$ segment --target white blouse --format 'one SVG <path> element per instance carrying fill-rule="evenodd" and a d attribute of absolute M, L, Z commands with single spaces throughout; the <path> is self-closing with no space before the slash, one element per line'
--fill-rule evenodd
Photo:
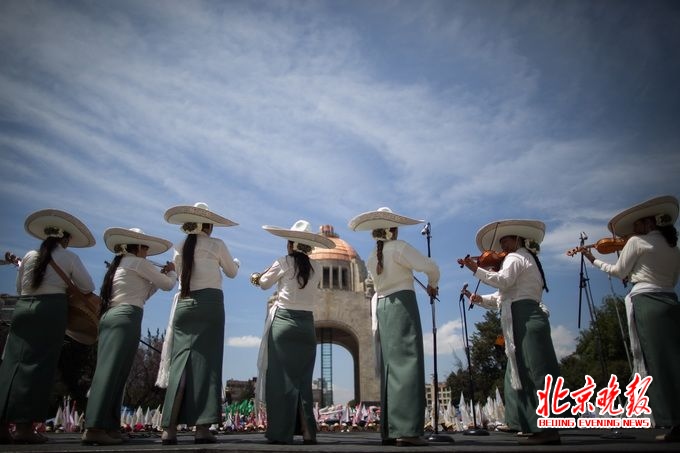
<path fill-rule="evenodd" d="M 377 274 L 377 250 L 373 250 L 367 261 L 367 268 L 373 280 L 378 297 L 384 297 L 402 290 L 414 290 L 414 280 L 413 271 L 426 273 L 428 280 L 427 285 L 437 288 L 440 276 L 439 267 L 433 260 L 423 255 L 416 249 L 405 241 L 399 240 L 384 241 L 383 250 L 383 270 L 381 274 Z"/>
<path fill-rule="evenodd" d="M 37 289 L 32 289 L 33 271 L 39 255 L 38 251 L 33 250 L 28 252 L 24 257 L 19 267 L 16 284 L 18 295 L 25 295 L 57 294 L 66 292 L 67 285 L 57 272 L 53 269 L 51 265 L 47 266 L 43 281 Z M 85 293 L 93 292 L 95 288 L 94 282 L 77 255 L 69 250 L 64 249 L 61 245 L 57 245 L 52 252 L 52 258 L 65 274 L 71 278 L 71 279 L 80 290 Z"/>
<path fill-rule="evenodd" d="M 145 303 L 159 288 L 166 291 L 173 289 L 177 279 L 177 275 L 174 271 L 170 271 L 167 275 L 160 272 L 160 269 L 144 258 L 139 257 L 132 255 L 126 255 L 122 259 L 114 275 L 112 290 L 112 297 L 110 303 L 111 307 L 123 304 L 127 304 L 137 306 L 143 308 Z"/>
<path fill-rule="evenodd" d="M 609 264 L 599 259 L 595 259 L 593 264 L 605 272 L 621 279 L 628 277 L 632 283 L 649 283 L 660 288 L 672 289 L 677 285 L 680 274 L 680 250 L 676 247 L 670 247 L 660 232 L 654 230 L 645 235 L 639 236 L 632 236 L 626 243 L 620 254 L 616 264 Z"/>
<path fill-rule="evenodd" d="M 503 261 L 501 269 L 497 272 L 489 271 L 480 267 L 476 271 L 474 276 L 486 284 L 499 289 L 495 293 L 482 296 L 484 306 L 497 308 L 502 304 L 510 303 L 517 300 L 530 299 L 538 302 L 542 301 L 543 280 L 533 258 L 525 248 L 521 248 L 514 252 L 508 254 Z"/>
<path fill-rule="evenodd" d="M 262 289 L 267 290 L 277 282 L 277 304 L 279 308 L 298 310 L 313 311 L 315 305 L 318 303 L 322 270 L 318 263 L 314 260 L 310 260 L 313 271 L 310 275 L 307 283 L 304 288 L 300 288 L 295 273 L 294 258 L 291 256 L 283 256 L 274 262 L 271 267 L 261 275 L 259 282 Z"/>
<path fill-rule="evenodd" d="M 237 274 L 238 270 L 238 266 L 234 261 L 226 245 L 221 239 L 211 237 L 203 232 L 197 233 L 197 241 L 194 256 L 194 261 L 190 284 L 191 291 L 209 288 L 222 289 L 222 277 L 221 270 L 227 277 L 234 278 Z M 174 258 L 174 262 L 177 274 L 181 276 L 182 262 L 182 249 L 184 241 L 175 245 Z"/>

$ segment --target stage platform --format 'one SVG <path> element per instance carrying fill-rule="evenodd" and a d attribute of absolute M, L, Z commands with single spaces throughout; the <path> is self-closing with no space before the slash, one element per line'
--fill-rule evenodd
<path fill-rule="evenodd" d="M 492 432 L 487 436 L 472 436 L 459 433 L 439 433 L 450 437 L 454 442 L 432 442 L 426 447 L 401 447 L 381 445 L 379 434 L 375 432 L 319 432 L 317 445 L 304 445 L 298 436 L 294 445 L 269 445 L 263 433 L 239 433 L 218 435 L 218 443 L 209 445 L 195 445 L 191 434 L 180 434 L 177 446 L 162 446 L 158 433 L 142 433 L 132 434 L 125 444 L 118 446 L 81 446 L 79 434 L 50 433 L 48 443 L 40 445 L 0 445 L 0 451 L 16 452 L 121 452 L 144 451 L 241 452 L 350 452 L 354 453 L 367 452 L 501 452 L 526 451 L 569 452 L 633 452 L 680 451 L 680 443 L 662 443 L 654 440 L 656 435 L 665 432 L 657 429 L 629 429 L 620 433 L 634 438 L 618 438 L 618 432 L 599 429 L 586 430 L 580 429 L 566 429 L 561 431 L 562 444 L 557 446 L 519 446 L 515 434 Z"/>

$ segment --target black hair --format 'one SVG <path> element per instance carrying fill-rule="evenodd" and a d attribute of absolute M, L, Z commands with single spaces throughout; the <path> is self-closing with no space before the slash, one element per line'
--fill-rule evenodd
<path fill-rule="evenodd" d="M 386 239 L 386 234 L 388 230 L 393 232 L 398 229 L 395 227 L 391 228 L 383 229 L 382 228 L 372 230 L 372 237 L 378 239 L 376 243 L 377 268 L 376 272 L 379 276 L 381 274 L 384 268 L 384 261 L 383 252 L 384 242 Z"/>
<path fill-rule="evenodd" d="M 104 313 L 109 308 L 112 296 L 113 285 L 113 281 L 116 271 L 120 264 L 124 255 L 116 255 L 109 266 L 103 280 L 100 290 L 100 297 L 102 300 L 102 309 L 100 315 Z M 141 246 L 134 244 L 129 244 L 125 246 L 127 251 L 132 254 L 136 254 Z"/>
<path fill-rule="evenodd" d="M 670 247 L 676 247 L 678 239 L 678 233 L 676 229 L 672 224 L 667 226 L 656 226 L 657 230 L 661 233 Z"/>
<path fill-rule="evenodd" d="M 37 289 L 41 284 L 43 282 L 47 267 L 52 259 L 52 253 L 56 247 L 60 244 L 63 238 L 51 236 L 43 240 L 40 247 L 37 260 L 37 264 L 34 268 L 32 278 L 32 288 Z M 63 232 L 65 238 L 69 238 L 70 234 L 67 232 Z"/>
<path fill-rule="evenodd" d="M 181 288 L 180 297 L 187 298 L 190 294 L 190 282 L 193 269 L 194 259 L 194 254 L 197 241 L 197 234 L 188 234 L 184 242 L 182 250 L 182 263 L 180 281 Z M 186 231 L 189 231 L 195 229 L 196 225 L 191 222 L 184 224 L 182 228 Z M 202 231 L 210 230 L 213 224 L 207 223 L 202 223 Z"/>
<path fill-rule="evenodd" d="M 312 267 L 310 258 L 307 254 L 297 250 L 293 250 L 289 255 L 293 258 L 294 262 L 295 277 L 296 277 L 300 289 L 303 289 L 307 284 L 311 275 L 315 271 Z M 308 247 L 311 252 L 312 247 L 302 244 L 296 243 L 297 249 Z"/>

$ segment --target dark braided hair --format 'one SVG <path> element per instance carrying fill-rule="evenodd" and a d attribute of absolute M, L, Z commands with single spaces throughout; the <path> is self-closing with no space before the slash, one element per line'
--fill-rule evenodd
<path fill-rule="evenodd" d="M 197 241 L 197 234 L 188 234 L 184 242 L 182 250 L 182 266 L 180 280 L 181 288 L 180 297 L 187 298 L 190 294 L 190 282 L 193 269 L 194 259 L 194 254 Z M 191 225 L 191 222 L 184 224 L 182 228 L 187 231 L 195 229 L 195 225 Z M 213 225 L 208 223 L 202 223 L 202 231 L 209 230 Z"/>
<path fill-rule="evenodd" d="M 657 221 L 656 216 L 648 217 L 654 225 L 654 228 L 658 230 L 662 235 L 670 247 L 676 247 L 678 239 L 678 233 L 676 229 L 672 224 L 661 226 L 657 225 Z M 663 220 L 671 220 L 670 215 L 666 214 L 662 216 L 667 218 Z"/>
<path fill-rule="evenodd" d="M 41 284 L 43 282 L 47 267 L 52 259 L 52 253 L 58 244 L 59 245 L 64 238 L 69 238 L 70 234 L 66 232 L 63 232 L 63 238 L 51 236 L 43 240 L 40 247 L 37 260 L 37 264 L 34 268 L 32 278 L 32 288 L 37 289 Z"/>
<path fill-rule="evenodd" d="M 299 288 L 302 289 L 306 286 L 311 274 L 315 271 L 312 267 L 310 259 L 307 253 L 311 252 L 313 248 L 305 244 L 295 243 L 293 241 L 289 241 L 289 243 L 293 244 L 293 251 L 287 254 L 292 257 L 294 261 L 295 276 L 299 285 Z"/>
<path fill-rule="evenodd" d="M 377 268 L 377 274 L 380 275 L 384 268 L 384 261 L 383 252 L 384 242 L 387 238 L 387 234 L 386 234 L 388 230 L 394 233 L 397 229 L 395 226 L 394 228 L 384 229 L 374 229 L 372 232 L 372 237 L 378 239 L 376 244 Z"/>
<path fill-rule="evenodd" d="M 672 224 L 667 226 L 658 226 L 656 227 L 663 236 L 670 247 L 676 247 L 678 239 L 678 233 L 676 229 Z"/>
<path fill-rule="evenodd" d="M 533 257 L 542 278 L 543 284 L 543 288 L 546 292 L 550 292 L 547 286 L 546 280 L 543 268 L 541 263 L 537 255 L 532 251 L 525 247 L 525 248 L 530 254 Z M 524 244 L 525 240 L 526 239 L 518 236 L 518 238 L 522 241 L 521 244 Z"/>
<path fill-rule="evenodd" d="M 116 255 L 109 266 L 103 280 L 100 290 L 100 297 L 102 300 L 102 306 L 101 315 L 109 308 L 112 296 L 113 281 L 116 271 L 120 264 L 124 255 Z M 136 255 L 139 249 L 139 245 L 135 244 L 126 245 L 126 250 L 130 253 Z"/>

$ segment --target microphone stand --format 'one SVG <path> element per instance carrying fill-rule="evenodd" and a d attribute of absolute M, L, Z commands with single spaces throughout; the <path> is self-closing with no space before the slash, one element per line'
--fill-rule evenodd
<path fill-rule="evenodd" d="M 465 297 L 465 292 L 468 286 L 467 283 L 462 288 L 459 299 L 460 309 L 463 315 L 463 331 L 465 343 L 465 350 L 468 363 L 469 383 L 470 396 L 472 403 L 473 428 L 466 429 L 463 433 L 465 435 L 488 436 L 490 434 L 486 429 L 477 427 L 476 413 L 474 399 L 474 389 L 469 340 L 466 314 L 466 310 L 464 305 Z"/>
<path fill-rule="evenodd" d="M 434 358 L 433 363 L 434 367 L 433 372 L 433 379 L 434 383 L 433 387 L 434 413 L 434 421 L 433 425 L 434 432 L 426 439 L 431 442 L 454 442 L 453 438 L 447 435 L 439 434 L 438 429 L 439 408 L 438 399 L 439 394 L 438 387 L 437 358 L 437 350 L 435 306 L 436 297 L 430 295 L 430 301 L 432 317 L 433 347 Z M 431 236 L 431 226 L 428 221 L 426 225 L 420 233 L 426 237 L 427 242 L 428 258 L 431 258 L 431 248 L 430 244 Z"/>
<path fill-rule="evenodd" d="M 581 253 L 580 264 L 580 283 L 578 321 L 578 325 L 579 331 L 581 324 L 581 304 L 583 292 L 585 293 L 586 299 L 594 328 L 596 347 L 602 373 L 605 378 L 608 376 L 608 369 L 603 350 L 602 338 L 598 324 L 596 312 L 594 306 L 592 293 L 584 257 L 583 253 Z M 600 438 L 607 439 L 635 439 L 635 437 L 625 433 L 618 429 L 614 428 L 610 433 L 601 435 Z M 580 232 L 580 246 L 583 247 L 588 237 L 585 232 Z M 619 395 L 616 400 L 621 404 L 621 396 Z"/>

